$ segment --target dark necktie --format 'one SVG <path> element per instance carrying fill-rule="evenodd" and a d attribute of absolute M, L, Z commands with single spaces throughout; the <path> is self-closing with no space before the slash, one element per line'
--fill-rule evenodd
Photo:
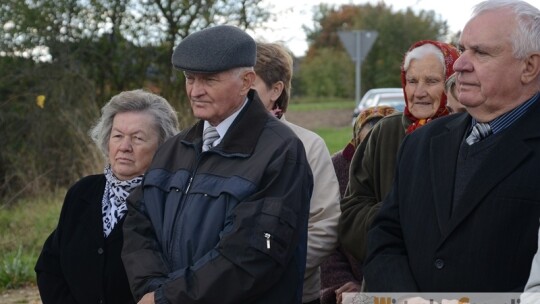
<path fill-rule="evenodd" d="M 203 151 L 206 151 L 213 147 L 213 143 L 220 137 L 215 127 L 209 126 L 204 130 L 203 135 L 203 148 L 202 146 Z"/>
<path fill-rule="evenodd" d="M 487 123 L 477 123 L 473 128 L 470 134 L 466 139 L 467 144 L 471 145 L 483 139 L 492 134 L 491 126 Z"/>

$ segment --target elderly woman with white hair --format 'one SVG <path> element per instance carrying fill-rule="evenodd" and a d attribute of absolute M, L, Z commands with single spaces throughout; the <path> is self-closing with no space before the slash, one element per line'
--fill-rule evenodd
<path fill-rule="evenodd" d="M 413 44 L 405 55 L 401 69 L 401 77 L 406 105 L 403 113 L 394 113 L 384 118 L 375 125 L 362 146 L 358 148 L 354 155 L 350 169 L 350 177 L 347 190 L 341 202 L 342 213 L 339 221 L 338 231 L 342 246 L 360 262 L 364 261 L 367 245 L 367 234 L 372 222 L 380 207 L 382 201 L 391 189 L 396 163 L 396 158 L 399 147 L 405 136 L 435 119 L 447 115 L 448 111 L 446 106 L 447 98 L 444 88 L 446 79 L 454 73 L 453 64 L 459 55 L 458 50 L 450 44 L 429 40 L 422 40 Z"/>
<path fill-rule="evenodd" d="M 104 173 L 85 177 L 74 184 L 67 192 L 57 226 L 45 243 L 35 268 L 41 299 L 44 304 L 51 303 L 135 303 L 131 293 L 120 254 L 123 244 L 122 224 L 127 210 L 126 199 L 132 189 L 140 184 L 158 146 L 179 131 L 177 114 L 165 98 L 143 90 L 124 91 L 113 97 L 101 110 L 102 115 L 90 132 L 91 137 L 107 159 Z"/>

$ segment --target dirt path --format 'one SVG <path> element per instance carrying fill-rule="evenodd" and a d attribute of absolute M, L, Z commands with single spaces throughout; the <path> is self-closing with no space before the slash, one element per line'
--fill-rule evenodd
<path fill-rule="evenodd" d="M 37 287 L 33 286 L 29 286 L 23 288 L 11 290 L 3 291 L 5 292 L 0 293 L 0 303 L 5 304 L 40 304 L 42 303 L 40 299 L 39 294 Z"/>
<path fill-rule="evenodd" d="M 287 120 L 308 129 L 313 130 L 319 128 L 339 128 L 344 127 L 351 126 L 352 110 L 348 109 L 333 109 L 335 110 L 313 111 L 291 112 L 286 113 Z"/>

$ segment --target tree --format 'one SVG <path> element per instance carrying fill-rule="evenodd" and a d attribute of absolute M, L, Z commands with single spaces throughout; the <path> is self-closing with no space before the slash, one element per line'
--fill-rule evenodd
<path fill-rule="evenodd" d="M 121 91 L 144 87 L 162 95 L 179 111 L 179 117 L 184 126 L 192 120 L 183 91 L 183 82 L 178 79 L 171 66 L 172 48 L 191 32 L 216 24 L 225 23 L 237 25 L 244 28 L 254 28 L 270 17 L 265 7 L 258 5 L 258 0 L 7 0 L 3 0 L 0 5 L 0 66 L 2 70 L 0 77 L 0 136 L 2 147 L 0 151 L 0 197 L 11 201 L 20 194 L 29 193 L 28 189 L 45 190 L 57 186 L 66 186 L 83 175 L 100 170 L 103 164 L 98 152 L 88 138 L 86 131 L 99 114 L 99 108 L 113 96 Z M 36 96 L 45 96 L 44 108 L 36 106 Z"/>
<path fill-rule="evenodd" d="M 405 52 L 413 42 L 426 39 L 442 40 L 447 36 L 448 26 L 446 22 L 439 19 L 433 11 L 421 11 L 416 13 L 410 8 L 403 11 L 393 12 L 392 7 L 381 2 L 375 5 L 368 4 L 364 5 L 343 5 L 337 8 L 320 5 L 314 17 L 314 29 L 305 29 L 308 38 L 309 48 L 301 69 L 305 69 L 314 64 L 321 55 L 321 50 L 332 49 L 337 53 L 346 53 L 337 34 L 338 31 L 367 30 L 374 30 L 378 32 L 378 37 L 362 65 L 362 82 L 361 86 L 363 91 L 377 87 L 392 87 L 401 86 L 400 77 L 400 66 Z M 325 75 L 326 78 L 340 79 L 338 75 Z M 310 90 L 304 86 L 305 91 Z M 353 93 L 347 97 L 353 97 Z M 339 85 L 336 81 L 335 86 Z"/>

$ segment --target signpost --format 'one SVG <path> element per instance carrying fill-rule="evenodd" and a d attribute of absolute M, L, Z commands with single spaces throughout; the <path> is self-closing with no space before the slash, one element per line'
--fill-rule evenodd
<path fill-rule="evenodd" d="M 361 62 L 365 59 L 378 35 L 378 31 L 370 31 L 356 30 L 354 31 L 339 31 L 338 34 L 341 41 L 348 53 L 352 59 L 356 63 L 355 84 L 355 93 L 356 104 L 360 103 L 361 81 Z"/>

